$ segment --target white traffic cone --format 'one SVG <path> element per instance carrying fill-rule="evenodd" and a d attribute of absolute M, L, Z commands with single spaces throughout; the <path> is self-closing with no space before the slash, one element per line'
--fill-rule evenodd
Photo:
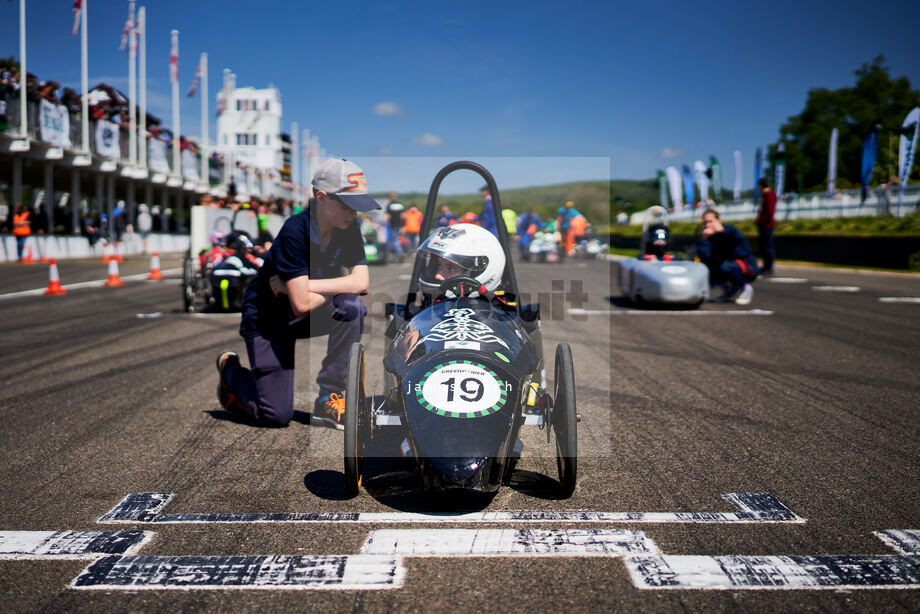
<path fill-rule="evenodd" d="M 151 268 L 150 272 L 147 277 L 148 280 L 164 280 L 165 276 L 161 273 L 158 252 L 153 252 L 151 259 Z"/>
<path fill-rule="evenodd" d="M 67 292 L 62 286 L 60 282 L 58 270 L 55 259 L 53 257 L 50 259 L 49 274 L 49 283 L 48 287 L 44 293 L 46 295 L 65 295 Z"/>
<path fill-rule="evenodd" d="M 118 262 L 113 259 L 109 261 L 108 272 L 108 277 L 104 285 L 107 287 L 119 287 L 124 285 L 124 281 L 119 278 Z"/>

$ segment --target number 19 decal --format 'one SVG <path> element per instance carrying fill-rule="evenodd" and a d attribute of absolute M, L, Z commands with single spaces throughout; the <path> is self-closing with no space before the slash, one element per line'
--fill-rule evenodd
<path fill-rule="evenodd" d="M 507 399 L 506 385 L 495 372 L 485 366 L 467 361 L 452 361 L 445 364 L 441 364 L 425 374 L 423 381 L 416 388 L 416 397 L 419 403 L 428 410 L 442 416 L 454 418 L 474 418 L 486 416 L 497 411 L 503 407 Z"/>

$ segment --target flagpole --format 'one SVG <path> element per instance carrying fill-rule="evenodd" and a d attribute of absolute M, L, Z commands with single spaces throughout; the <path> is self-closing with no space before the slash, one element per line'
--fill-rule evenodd
<path fill-rule="evenodd" d="M 311 139 L 310 134 L 310 130 L 305 128 L 302 132 L 301 139 L 301 150 L 300 154 L 302 193 L 302 202 L 306 202 L 308 190 L 307 188 L 310 184 L 312 179 L 311 170 L 309 170 L 309 150 Z"/>
<path fill-rule="evenodd" d="M 174 133 L 173 142 L 173 171 L 175 175 L 181 179 L 180 154 L 180 130 L 179 107 L 179 86 L 177 73 L 172 80 L 172 121 Z M 171 32 L 172 49 L 176 49 L 176 57 L 178 57 L 178 41 L 179 31 L 174 29 Z M 178 67 L 176 65 L 176 73 Z"/>
<path fill-rule="evenodd" d="M 146 89 L 146 11 L 144 6 L 139 8 L 138 19 L 138 25 L 140 45 L 139 52 L 139 89 L 140 119 L 138 131 L 139 141 L 139 166 L 146 169 L 147 163 L 147 158 Z"/>
<path fill-rule="evenodd" d="M 26 76 L 27 72 L 26 63 L 26 5 L 25 0 L 20 0 L 20 136 L 27 139 L 27 106 L 26 97 L 27 89 Z"/>
<path fill-rule="evenodd" d="M 206 189 L 209 189 L 209 170 L 208 166 L 209 146 L 208 97 L 208 78 L 207 53 L 203 52 L 200 59 L 201 101 L 201 130 L 202 134 L 200 151 L 201 159 L 201 179 Z"/>
<path fill-rule="evenodd" d="M 88 38 L 87 27 L 88 0 L 82 0 L 81 29 L 81 86 L 82 90 L 81 103 L 81 123 L 82 149 L 83 153 L 89 154 L 90 150 L 89 137 L 88 85 L 88 57 L 87 42 Z"/>
<path fill-rule="evenodd" d="M 137 162 L 137 124 L 136 91 L 137 87 L 136 78 L 137 32 L 134 23 L 131 23 L 129 35 L 129 135 L 129 162 L 132 167 L 136 166 Z M 136 19 L 134 12 L 134 3 L 132 2 L 131 18 L 132 22 Z"/>

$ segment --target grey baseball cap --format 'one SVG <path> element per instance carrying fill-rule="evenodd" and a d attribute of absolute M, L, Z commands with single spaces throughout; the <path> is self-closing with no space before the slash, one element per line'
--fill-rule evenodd
<path fill-rule="evenodd" d="M 366 181 L 363 170 L 354 163 L 343 159 L 327 159 L 319 165 L 313 175 L 312 183 L 314 190 L 322 190 L 329 194 L 333 194 L 340 199 L 349 207 L 357 211 L 367 212 L 381 208 L 379 204 L 368 194 Z"/>

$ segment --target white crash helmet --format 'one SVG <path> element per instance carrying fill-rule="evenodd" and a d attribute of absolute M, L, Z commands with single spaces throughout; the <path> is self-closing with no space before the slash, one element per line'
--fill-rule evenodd
<path fill-rule="evenodd" d="M 426 294 L 435 294 L 442 282 L 436 279 L 442 259 L 446 259 L 465 271 L 459 274 L 476 279 L 488 290 L 493 291 L 500 285 L 506 261 L 504 252 L 498 239 L 488 230 L 475 224 L 461 223 L 437 228 L 418 248 L 418 257 L 422 264 L 419 280 L 421 291 Z M 477 292 L 469 296 L 478 296 Z"/>

